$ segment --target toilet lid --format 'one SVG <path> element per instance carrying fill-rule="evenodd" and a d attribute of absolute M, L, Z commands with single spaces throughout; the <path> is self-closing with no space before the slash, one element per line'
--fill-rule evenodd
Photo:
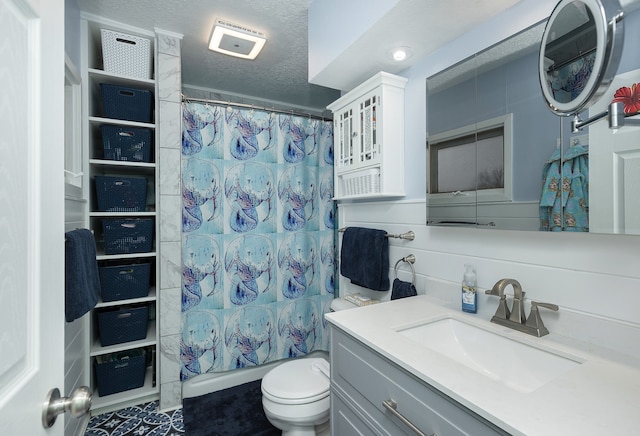
<path fill-rule="evenodd" d="M 279 365 L 270 371 L 263 377 L 261 387 L 263 394 L 267 396 L 274 401 L 287 404 L 305 403 L 319 400 L 329 395 L 329 388 L 330 382 L 328 377 L 329 369 L 329 364 L 324 358 L 302 358 L 292 360 Z"/>

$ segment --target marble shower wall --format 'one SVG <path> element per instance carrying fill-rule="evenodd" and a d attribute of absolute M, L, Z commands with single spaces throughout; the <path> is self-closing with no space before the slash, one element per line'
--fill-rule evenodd
<path fill-rule="evenodd" d="M 181 383 L 179 379 L 179 353 L 181 318 L 181 202 L 180 179 L 181 117 L 181 35 L 155 28 L 158 48 L 157 59 L 157 73 L 159 113 L 158 117 L 159 141 L 159 155 L 157 159 L 158 166 L 160 199 L 159 204 L 160 233 L 159 237 L 160 263 L 159 305 L 160 321 L 160 409 L 165 410 L 181 406 Z"/>

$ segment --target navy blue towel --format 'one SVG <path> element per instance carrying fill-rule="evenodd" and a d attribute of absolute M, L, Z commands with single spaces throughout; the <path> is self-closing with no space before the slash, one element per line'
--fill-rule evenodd
<path fill-rule="evenodd" d="M 417 295 L 417 291 L 415 287 L 412 283 L 408 282 L 402 281 L 396 278 L 393 283 L 392 289 L 391 300 L 409 297 Z"/>
<path fill-rule="evenodd" d="M 95 307 L 99 299 L 100 291 L 100 285 L 98 268 L 96 258 L 95 240 L 91 232 L 87 229 L 78 229 L 65 233 L 65 318 L 68 323 L 79 318 Z"/>
<path fill-rule="evenodd" d="M 340 270 L 341 275 L 350 279 L 354 284 L 374 290 L 381 291 L 389 290 L 390 286 L 389 277 L 389 264 L 388 241 L 385 230 L 380 230 L 356 227 L 349 227 L 345 230 L 342 240 Z"/>

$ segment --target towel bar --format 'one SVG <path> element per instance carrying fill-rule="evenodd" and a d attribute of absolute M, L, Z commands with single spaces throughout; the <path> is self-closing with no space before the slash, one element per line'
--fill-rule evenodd
<path fill-rule="evenodd" d="M 398 264 L 399 266 L 400 262 L 404 262 L 408 263 L 411 269 L 412 273 L 412 284 L 415 285 L 416 279 L 416 274 L 415 269 L 413 265 L 415 261 L 415 256 L 412 254 L 409 255 L 402 258 L 397 261 L 394 267 L 395 278 L 397 278 Z"/>
<path fill-rule="evenodd" d="M 415 239 L 415 234 L 413 231 L 409 231 L 401 234 L 393 234 L 387 233 L 385 236 L 388 238 L 396 238 L 401 239 L 412 240 L 411 241 Z M 344 232 L 347 228 L 348 227 L 343 227 L 338 230 L 338 232 Z"/>

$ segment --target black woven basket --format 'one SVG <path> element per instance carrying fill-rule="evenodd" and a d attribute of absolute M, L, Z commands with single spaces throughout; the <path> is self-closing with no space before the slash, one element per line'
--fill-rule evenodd
<path fill-rule="evenodd" d="M 116 301 L 125 299 L 140 298 L 148 296 L 149 292 L 150 274 L 151 267 L 150 263 L 143 263 L 139 264 L 133 264 L 109 266 L 101 266 L 99 269 L 101 288 L 101 297 L 104 302 Z"/>
<path fill-rule="evenodd" d="M 101 345 L 104 347 L 112 345 L 145 339 L 147 334 L 149 308 L 145 305 L 140 307 L 127 307 L 98 311 L 98 328 Z"/>
<path fill-rule="evenodd" d="M 145 349 L 136 349 L 97 357 L 94 362 L 95 367 L 96 381 L 99 396 L 104 396 L 137 388 L 144 386 L 146 363 Z"/>
<path fill-rule="evenodd" d="M 151 162 L 152 137 L 151 130 L 147 128 L 127 127 L 108 125 L 101 125 L 103 152 L 104 159 L 120 161 L 143 162 Z"/>
<path fill-rule="evenodd" d="M 147 185 L 147 178 L 143 177 L 125 177 L 103 176 L 95 176 L 95 186 L 97 197 L 98 211 L 105 212 L 142 212 L 146 210 Z"/>
<path fill-rule="evenodd" d="M 107 255 L 151 252 L 153 247 L 153 240 L 154 220 L 149 218 L 147 219 L 102 219 L 104 242 L 104 250 Z"/>
<path fill-rule="evenodd" d="M 152 122 L 152 93 L 148 90 L 135 88 L 131 88 L 102 83 L 100 85 L 101 89 L 104 117 L 109 118 L 148 123 Z"/>

